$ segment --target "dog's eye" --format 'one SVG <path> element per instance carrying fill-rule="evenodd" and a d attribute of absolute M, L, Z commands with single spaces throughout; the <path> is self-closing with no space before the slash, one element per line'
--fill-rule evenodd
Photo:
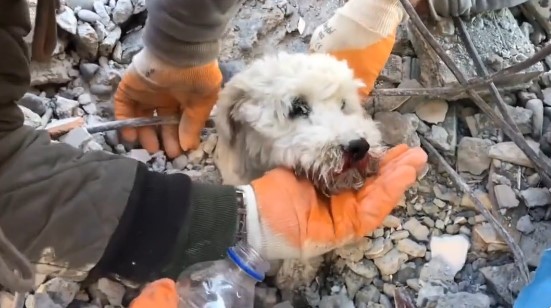
<path fill-rule="evenodd" d="M 307 102 L 304 98 L 300 97 L 297 97 L 293 99 L 291 108 L 289 112 L 289 117 L 293 119 L 293 118 L 302 117 L 307 117 L 311 110 Z"/>
<path fill-rule="evenodd" d="M 343 99 L 341 102 L 341 110 L 345 110 L 344 109 L 346 105 L 346 100 Z"/>

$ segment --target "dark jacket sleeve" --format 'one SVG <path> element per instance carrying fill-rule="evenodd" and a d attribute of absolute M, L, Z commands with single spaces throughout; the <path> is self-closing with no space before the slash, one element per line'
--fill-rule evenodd
<path fill-rule="evenodd" d="M 220 258 L 226 247 L 232 245 L 237 227 L 236 195 L 234 187 L 192 183 L 187 175 L 169 175 L 148 171 L 146 166 L 132 159 L 100 151 L 83 152 L 68 145 L 50 140 L 48 132 L 24 126 L 22 113 L 15 103 L 28 89 L 30 82 L 28 49 L 22 39 L 30 30 L 27 6 L 25 0 L 0 1 L 0 42 L 2 49 L 0 60 L 0 225 L 8 239 L 36 265 L 39 273 L 81 280 L 86 278 L 91 269 L 117 275 L 124 279 L 141 282 L 167 275 L 176 275 L 180 269 L 192 263 Z"/>
<path fill-rule="evenodd" d="M 154 1 L 146 1 L 148 12 L 148 19 L 145 27 L 143 40 L 145 46 L 161 59 L 178 66 L 199 65 L 215 60 L 218 56 L 220 49 L 220 40 L 227 26 L 238 10 L 241 0 L 156 0 Z"/>
<path fill-rule="evenodd" d="M 429 4 L 432 10 L 431 10 L 434 17 L 451 17 L 466 16 L 485 12 L 495 10 L 511 7 L 527 2 L 527 0 L 429 0 Z"/>

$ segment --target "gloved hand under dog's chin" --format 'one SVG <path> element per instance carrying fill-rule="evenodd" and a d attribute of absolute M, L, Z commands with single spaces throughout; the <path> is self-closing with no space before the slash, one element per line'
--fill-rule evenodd
<path fill-rule="evenodd" d="M 251 186 L 256 204 L 248 204 L 247 213 L 248 242 L 268 259 L 308 258 L 317 256 L 359 239 L 379 227 L 386 216 L 393 210 L 409 187 L 415 183 L 417 176 L 426 165 L 428 155 L 420 148 L 410 148 L 404 144 L 390 149 L 381 160 L 381 166 L 377 175 L 369 178 L 361 189 L 357 191 L 350 190 L 328 197 L 322 197 L 308 180 L 297 178 L 292 170 L 281 168 L 274 169 L 259 179 L 252 181 Z"/>

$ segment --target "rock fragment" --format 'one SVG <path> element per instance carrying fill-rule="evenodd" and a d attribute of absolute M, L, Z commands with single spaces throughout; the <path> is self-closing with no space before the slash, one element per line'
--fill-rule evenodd
<path fill-rule="evenodd" d="M 503 209 L 514 208 L 518 206 L 520 202 L 517 198 L 515 193 L 509 185 L 495 185 L 494 188 L 495 197 L 499 207 Z"/>
<path fill-rule="evenodd" d="M 463 137 L 460 141 L 457 150 L 457 167 L 459 171 L 468 172 L 475 175 L 479 175 L 488 170 L 490 166 L 491 159 L 488 155 L 490 148 L 493 144 L 490 140 L 468 137 Z"/>
<path fill-rule="evenodd" d="M 428 241 L 429 229 L 425 226 L 420 223 L 416 218 L 410 218 L 403 226 L 405 230 L 409 231 L 412 236 L 418 241 Z"/>
<path fill-rule="evenodd" d="M 551 192 L 546 188 L 535 188 L 531 187 L 521 191 L 520 194 L 526 206 L 529 208 L 544 206 L 551 204 Z"/>
<path fill-rule="evenodd" d="M 421 103 L 417 106 L 415 112 L 419 118 L 424 121 L 429 123 L 434 124 L 440 123 L 444 121 L 448 110 L 448 103 L 443 100 L 432 100 Z"/>

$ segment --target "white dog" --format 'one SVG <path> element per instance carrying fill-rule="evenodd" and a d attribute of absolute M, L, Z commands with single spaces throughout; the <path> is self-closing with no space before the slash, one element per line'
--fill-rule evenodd
<path fill-rule="evenodd" d="M 366 177 L 377 172 L 379 159 L 386 149 L 383 145 L 377 123 L 370 117 L 362 106 L 358 92 L 363 83 L 355 78 L 353 72 L 346 63 L 326 54 L 289 54 L 283 52 L 256 60 L 244 70 L 234 76 L 227 82 L 219 95 L 215 113 L 215 124 L 219 137 L 215 155 L 215 162 L 221 173 L 224 184 L 233 185 L 247 184 L 275 167 L 284 166 L 294 170 L 297 175 L 308 178 L 320 192 L 326 195 L 352 188 L 357 189 L 363 185 Z"/>

